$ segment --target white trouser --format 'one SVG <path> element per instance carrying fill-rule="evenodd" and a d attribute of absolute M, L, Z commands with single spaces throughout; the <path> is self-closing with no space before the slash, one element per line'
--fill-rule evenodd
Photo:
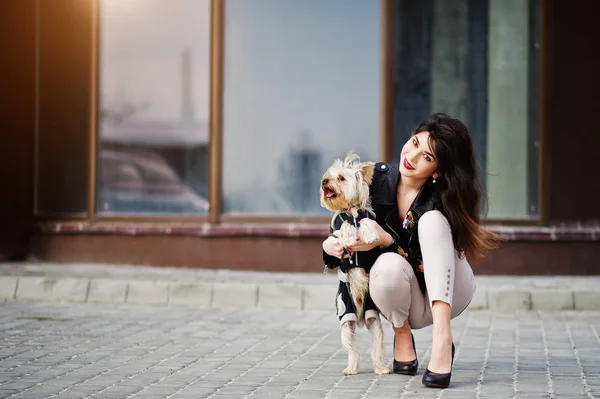
<path fill-rule="evenodd" d="M 465 258 L 460 258 L 454 248 L 450 226 L 445 216 L 440 211 L 429 211 L 420 218 L 418 224 L 418 232 L 423 260 L 424 273 L 427 290 L 426 294 L 422 293 L 412 267 L 405 258 L 395 253 L 384 253 L 377 259 L 370 272 L 370 292 L 372 299 L 386 319 L 397 328 L 402 327 L 407 317 L 412 328 L 417 329 L 433 324 L 431 309 L 432 301 L 443 301 L 451 306 L 451 318 L 457 317 L 471 301 L 475 291 L 475 281 L 472 269 Z"/>

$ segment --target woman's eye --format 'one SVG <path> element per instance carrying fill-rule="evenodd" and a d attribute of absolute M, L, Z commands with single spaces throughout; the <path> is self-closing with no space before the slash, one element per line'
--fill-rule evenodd
<path fill-rule="evenodd" d="M 417 146 L 417 143 L 415 139 L 412 140 L 412 141 L 415 146 Z"/>

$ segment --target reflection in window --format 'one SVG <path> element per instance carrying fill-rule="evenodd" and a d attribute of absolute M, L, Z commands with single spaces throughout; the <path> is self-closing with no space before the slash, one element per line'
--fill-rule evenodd
<path fill-rule="evenodd" d="M 304 0 L 300 1 L 242 0 L 228 0 L 225 4 L 225 18 L 223 156 L 223 209 L 226 214 L 305 215 L 326 215 L 327 211 L 320 207 L 318 191 L 320 179 L 325 170 L 335 158 L 342 157 L 350 150 L 357 152 L 363 160 L 378 160 L 379 137 L 380 49 L 380 15 L 379 2 L 359 0 Z"/>
<path fill-rule="evenodd" d="M 105 214 L 123 213 L 140 214 L 205 214 L 208 210 L 208 194 L 207 171 L 209 111 L 209 34 L 210 0 L 179 0 L 172 2 L 161 0 L 101 0 L 100 71 L 100 90 L 97 212 Z"/>
<path fill-rule="evenodd" d="M 398 154 L 413 127 L 432 112 L 446 112 L 466 122 L 472 132 L 479 162 L 489 174 L 482 174 L 490 202 L 488 216 L 499 218 L 528 218 L 538 214 L 538 133 L 539 25 L 539 0 L 402 0 L 396 10 L 396 44 L 394 83 L 395 90 L 394 111 L 394 151 Z"/>

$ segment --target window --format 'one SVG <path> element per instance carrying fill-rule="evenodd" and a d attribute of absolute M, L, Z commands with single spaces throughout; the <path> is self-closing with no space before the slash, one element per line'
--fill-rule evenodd
<path fill-rule="evenodd" d="M 419 122 L 433 112 L 446 112 L 464 121 L 469 127 L 474 139 L 478 160 L 487 173 L 482 175 L 489 201 L 488 217 L 528 219 L 538 216 L 539 112 L 539 0 L 405 0 L 397 3 L 395 35 L 394 110 L 394 150 L 397 155 L 411 131 Z"/>
<path fill-rule="evenodd" d="M 327 211 L 320 207 L 318 192 L 321 176 L 332 161 L 353 149 L 364 160 L 379 161 L 380 77 L 380 2 L 357 0 L 305 0 L 297 1 L 243 0 L 227 0 L 225 4 L 223 138 L 223 210 L 226 215 L 248 214 L 253 215 L 327 215 Z"/>
<path fill-rule="evenodd" d="M 100 45 L 98 135 L 97 212 L 101 214 L 205 214 L 208 210 L 208 140 L 209 134 L 210 0 L 179 0 L 172 2 L 161 0 L 101 0 L 100 27 Z"/>

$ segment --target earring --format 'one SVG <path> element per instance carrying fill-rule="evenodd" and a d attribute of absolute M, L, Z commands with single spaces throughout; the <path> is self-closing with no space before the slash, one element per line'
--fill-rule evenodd
<path fill-rule="evenodd" d="M 436 182 L 436 180 L 434 176 L 432 182 L 433 183 L 435 184 Z"/>

